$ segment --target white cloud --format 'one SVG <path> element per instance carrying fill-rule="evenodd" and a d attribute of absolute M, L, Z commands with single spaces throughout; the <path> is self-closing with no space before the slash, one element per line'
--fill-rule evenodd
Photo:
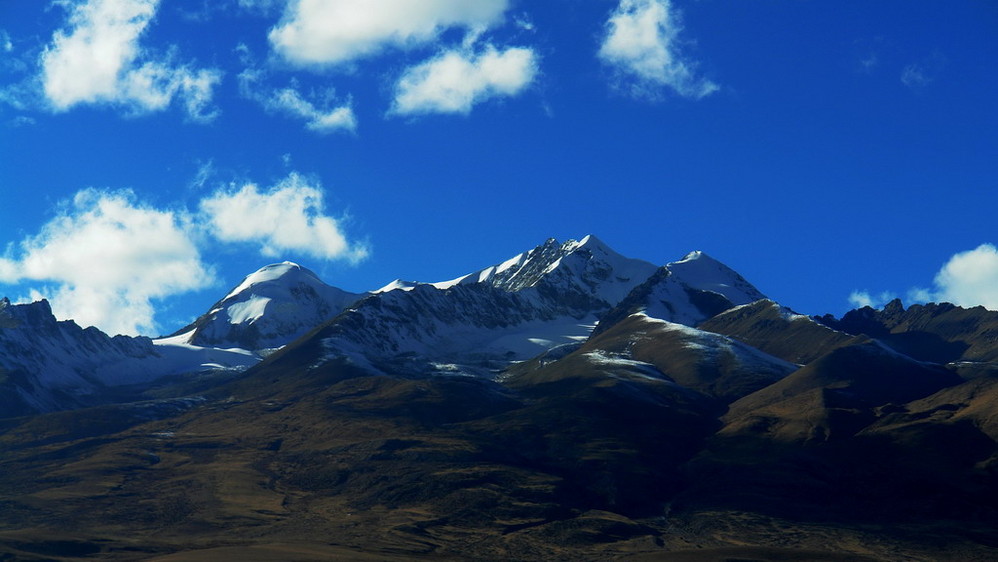
<path fill-rule="evenodd" d="M 14 48 L 12 41 L 9 34 L 4 30 L 0 29 L 0 51 L 8 53 L 12 52 Z"/>
<path fill-rule="evenodd" d="M 18 265 L 15 260 L 8 258 L 0 257 L 0 282 L 16 283 L 20 279 L 20 275 Z"/>
<path fill-rule="evenodd" d="M 853 291 L 850 295 L 848 299 L 851 305 L 857 308 L 867 307 L 878 308 L 896 298 L 895 294 L 888 292 L 882 292 L 876 295 L 872 295 L 867 291 Z"/>
<path fill-rule="evenodd" d="M 406 48 L 432 41 L 445 29 L 456 27 L 469 29 L 486 28 L 500 21 L 508 6 L 508 0 L 423 0 L 416 2 L 409 0 L 292 0 L 288 4 L 281 22 L 269 32 L 269 39 L 275 51 L 290 62 L 301 65 L 334 65 L 377 54 L 388 46 Z"/>
<path fill-rule="evenodd" d="M 981 305 L 992 310 L 998 310 L 998 250 L 993 244 L 983 244 L 973 250 L 958 253 L 951 257 L 934 278 L 936 289 L 933 294 L 935 300 L 951 302 L 963 306 L 974 306 Z"/>
<path fill-rule="evenodd" d="M 288 87 L 276 89 L 263 85 L 264 72 L 254 68 L 248 68 L 239 75 L 240 92 L 245 97 L 261 104 L 266 110 L 282 113 L 305 120 L 307 129 L 323 134 L 341 131 L 354 132 L 357 126 L 357 120 L 350 101 L 340 104 L 336 102 L 335 90 L 327 89 L 320 97 L 324 100 L 318 104 L 305 98 L 294 81 Z"/>
<path fill-rule="evenodd" d="M 509 48 L 501 52 L 489 44 L 483 53 L 476 55 L 465 49 L 447 51 L 428 61 L 408 69 L 397 82 L 393 112 L 399 114 L 436 113 L 469 113 L 475 104 L 491 98 L 502 96 L 513 96 L 524 90 L 534 79 L 538 71 L 537 57 L 532 50 L 525 48 Z"/>
<path fill-rule="evenodd" d="M 216 70 L 174 65 L 169 56 L 164 60 L 150 60 L 139 44 L 140 38 L 156 14 L 159 0 L 90 0 L 70 6 L 68 29 L 56 31 L 40 58 L 42 70 L 41 78 L 44 94 L 54 110 L 65 111 L 79 104 L 95 104 L 104 103 L 122 106 L 136 113 L 164 110 L 176 98 L 182 99 L 191 119 L 209 121 L 216 114 L 208 110 L 214 86 L 220 82 L 221 74 Z"/>
<path fill-rule="evenodd" d="M 620 0 L 620 4 L 612 14 L 606 24 L 606 35 L 598 54 L 600 59 L 620 72 L 623 82 L 628 83 L 627 78 L 638 80 L 629 84 L 632 92 L 639 95 L 655 95 L 663 87 L 667 87 L 684 97 L 699 99 L 719 90 L 718 84 L 694 75 L 695 63 L 683 57 L 679 51 L 678 38 L 682 28 L 677 11 L 672 8 L 670 0 Z"/>
<path fill-rule="evenodd" d="M 907 295 L 909 302 L 918 303 L 926 303 L 934 300 L 934 293 L 929 289 L 918 287 L 909 290 Z"/>
<path fill-rule="evenodd" d="M 907 297 L 911 302 L 949 302 L 963 307 L 983 306 L 989 309 L 998 311 L 998 248 L 992 244 L 983 244 L 975 249 L 955 254 L 943 265 L 935 277 L 932 288 L 916 287 L 908 290 Z M 895 297 L 892 293 L 884 292 L 874 296 L 865 291 L 853 291 L 848 300 L 856 307 L 867 306 L 878 307 L 890 301 Z"/>
<path fill-rule="evenodd" d="M 202 263 L 199 251 L 190 233 L 190 226 L 183 214 L 153 209 L 139 204 L 130 192 L 111 192 L 89 189 L 80 192 L 36 235 L 23 240 L 16 252 L 12 248 L 7 257 L 0 259 L 0 282 L 36 281 L 51 285 L 32 291 L 32 298 L 49 298 L 57 318 L 73 318 L 83 326 L 94 325 L 111 334 L 156 333 L 152 300 L 209 286 L 213 281 L 213 271 Z"/>
<path fill-rule="evenodd" d="M 275 92 L 269 103 L 275 107 L 306 120 L 306 128 L 315 132 L 326 133 L 341 130 L 354 131 L 356 127 L 356 118 L 352 108 L 349 104 L 331 109 L 320 110 L 312 103 L 304 99 L 298 91 L 289 87 Z"/>
<path fill-rule="evenodd" d="M 342 231 L 340 220 L 325 214 L 324 193 L 320 185 L 314 185 L 298 174 L 292 173 L 289 177 L 262 193 L 255 184 L 247 184 L 236 190 L 229 191 L 221 190 L 201 202 L 201 211 L 207 220 L 211 233 L 222 242 L 247 242 L 259 244 L 261 255 L 276 258 L 287 251 L 324 259 L 344 259 L 356 263 L 367 256 L 366 247 L 348 241 Z"/>
<path fill-rule="evenodd" d="M 158 334 L 154 301 L 215 285 L 215 269 L 203 261 L 200 246 L 213 236 L 222 243 L 256 243 L 263 255 L 276 256 L 285 251 L 326 259 L 343 259 L 355 263 L 367 257 L 367 246 L 346 240 L 341 227 L 342 220 L 326 215 L 322 187 L 294 173 L 265 192 L 251 184 L 229 191 L 219 190 L 201 201 L 198 216 L 186 210 L 160 210 L 141 203 L 131 191 L 81 190 L 71 200 L 61 203 L 54 217 L 32 236 L 0 252 L 0 284 L 18 285 L 34 299 L 47 298 L 59 319 L 72 319 L 84 326 L 93 325 L 110 334 Z M 195 182 L 202 185 L 213 172 L 211 161 L 201 166 Z"/>

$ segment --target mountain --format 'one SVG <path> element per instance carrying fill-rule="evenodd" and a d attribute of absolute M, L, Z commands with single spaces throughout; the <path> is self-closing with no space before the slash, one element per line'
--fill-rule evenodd
<path fill-rule="evenodd" d="M 992 559 L 996 542 L 989 539 L 997 523 L 994 462 L 998 454 L 994 435 L 983 432 L 988 415 L 981 416 L 998 398 L 997 388 L 983 379 L 966 381 L 943 365 L 921 362 L 898 353 L 881 342 L 860 335 L 851 344 L 837 348 L 777 382 L 735 401 L 721 419 L 723 426 L 706 440 L 702 449 L 688 465 L 691 481 L 678 500 L 694 511 L 735 510 L 800 521 L 841 521 L 858 528 L 868 527 L 924 533 L 920 558 L 937 560 Z M 983 547 L 976 552 L 962 552 L 967 539 Z M 963 528 L 952 534 L 946 528 Z M 895 558 L 882 552 L 882 559 Z"/>
<path fill-rule="evenodd" d="M 144 384 L 165 376 L 212 371 L 242 370 L 258 361 L 257 357 L 242 350 L 223 350 L 164 342 L 155 342 L 146 337 L 108 336 L 94 327 L 82 328 L 72 321 L 56 321 L 47 300 L 15 306 L 6 298 L 0 300 L 0 418 L 97 404 L 122 397 L 118 395 L 120 387 Z"/>
<path fill-rule="evenodd" d="M 880 339 L 898 351 L 922 360 L 937 362 L 989 363 L 998 360 L 998 348 L 994 346 L 998 332 L 998 312 L 986 310 L 982 307 L 967 309 L 948 303 L 932 303 L 905 308 L 898 298 L 889 303 L 881 310 L 865 307 L 848 312 L 840 320 L 828 315 L 818 318 L 820 322 L 838 330 L 854 334 L 863 334 Z"/>
<path fill-rule="evenodd" d="M 894 403 L 901 404 L 924 398 L 963 381 L 960 377 L 941 366 L 921 362 L 896 352 L 880 342 L 860 337 L 851 344 L 831 351 L 785 377 L 733 403 L 724 418 L 728 425 L 722 432 L 741 430 L 771 434 L 782 441 L 839 439 L 849 436 L 877 418 L 876 408 Z"/>
<path fill-rule="evenodd" d="M 349 310 L 331 320 L 312 337 L 323 341 L 323 351 L 314 357 L 314 362 L 342 356 L 382 372 L 394 372 L 467 374 L 491 377 L 515 361 L 523 361 L 554 346 L 580 342 L 587 338 L 600 317 L 657 269 L 650 263 L 621 256 L 591 235 L 577 241 L 558 242 L 554 239 L 505 261 L 450 281 L 434 283 L 410 283 L 397 281 L 354 304 Z"/>
<path fill-rule="evenodd" d="M 0 415 L 0 559 L 208 560 L 442 559 L 509 560 L 994 560 L 998 555 L 998 344 L 991 333 L 995 313 L 943 304 L 853 311 L 840 318 L 804 316 L 765 297 L 741 275 L 699 251 L 662 267 L 622 256 L 591 235 L 579 241 L 548 241 L 527 252 L 451 281 L 431 283 L 397 281 L 362 296 L 333 291 L 295 264 L 274 264 L 248 277 L 193 325 L 166 339 L 114 338 L 53 319 L 46 303 L 0 306 L 1 395 L 12 404 L 20 387 L 54 399 L 62 411 L 40 413 L 28 403 Z M 196 372 L 212 353 L 243 357 L 253 366 Z M 182 374 L 166 350 L 188 359 Z M 199 347 L 210 343 L 251 349 Z"/>
<path fill-rule="evenodd" d="M 386 372 L 414 371 L 493 376 L 514 362 L 522 361 L 562 345 L 578 345 L 596 329 L 610 325 L 637 309 L 657 317 L 691 325 L 729 308 L 764 296 L 737 273 L 701 252 L 691 253 L 682 260 L 658 268 L 650 263 L 621 256 L 595 237 L 588 236 L 579 241 L 558 242 L 552 238 L 532 250 L 454 280 L 437 283 L 394 282 L 331 321 L 315 336 L 323 341 L 326 357 L 341 356 Z"/>
<path fill-rule="evenodd" d="M 194 322 L 170 336 L 170 341 L 209 347 L 234 347 L 257 351 L 277 348 L 294 340 L 331 317 L 340 312 L 363 296 L 338 289 L 323 282 L 311 271 L 297 264 L 288 261 L 266 266 L 251 274 Z"/>
<path fill-rule="evenodd" d="M 701 251 L 689 253 L 681 260 L 663 266 L 638 286 L 612 310 L 607 313 L 598 332 L 637 312 L 643 312 L 655 318 L 692 326 L 736 306 L 750 303 L 767 298 L 739 274 Z"/>
<path fill-rule="evenodd" d="M 614 377 L 643 382 L 656 382 L 698 393 L 705 402 L 718 401 L 717 408 L 723 412 L 723 405 L 777 382 L 796 370 L 797 366 L 722 335 L 651 317 L 642 311 L 593 336 L 580 347 L 556 359 L 550 353 L 508 369 L 505 381 L 517 385 L 546 383 L 566 372 L 563 367 L 571 363 L 570 376 L 577 376 L 582 369 L 610 373 Z M 553 363 L 558 369 L 544 369 Z"/>
<path fill-rule="evenodd" d="M 835 349 L 853 343 L 854 335 L 833 329 L 808 316 L 799 314 L 768 299 L 762 299 L 726 310 L 702 322 L 699 327 L 704 330 L 728 336 L 779 358 L 798 364 L 806 364 Z"/>

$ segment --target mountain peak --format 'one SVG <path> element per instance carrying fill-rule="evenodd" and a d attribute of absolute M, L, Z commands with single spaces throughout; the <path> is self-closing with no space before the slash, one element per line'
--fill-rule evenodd
<path fill-rule="evenodd" d="M 700 250 L 695 250 L 688 253 L 681 259 L 673 263 L 678 263 L 697 260 L 704 258 L 711 260 L 714 260 L 704 252 Z"/>
<path fill-rule="evenodd" d="M 563 250 L 569 253 L 582 248 L 586 248 L 591 250 L 596 249 L 600 249 L 606 251 L 612 251 L 612 249 L 594 235 L 589 234 L 577 241 L 572 239 L 567 240 L 562 246 Z M 558 242 L 553 237 L 550 241 Z"/>
<path fill-rule="evenodd" d="M 282 284 L 293 283 L 301 279 L 322 283 L 314 272 L 296 263 L 289 261 L 266 265 L 249 275 L 222 300 L 228 299 L 256 285 L 267 283 L 277 283 Z"/>
<path fill-rule="evenodd" d="M 533 249 L 515 256 L 501 263 L 452 281 L 434 285 L 440 288 L 446 288 L 455 284 L 486 283 L 507 291 L 518 291 L 544 283 L 553 284 L 566 290 L 572 286 L 612 305 L 622 299 L 630 289 L 640 283 L 654 272 L 657 267 L 645 261 L 622 256 L 593 235 L 588 235 L 579 240 L 570 239 L 564 242 L 551 238 Z"/>
<path fill-rule="evenodd" d="M 312 271 L 294 262 L 285 261 L 262 267 L 250 275 L 192 324 L 176 332 L 174 336 L 183 336 L 187 343 L 205 346 L 234 346 L 252 350 L 263 350 L 282 346 L 338 313 L 363 295 L 346 292 L 326 284 Z"/>
<path fill-rule="evenodd" d="M 713 258 L 704 252 L 698 250 L 689 253 L 679 261 L 673 262 L 666 266 L 679 280 L 692 287 L 720 294 L 729 300 L 735 305 L 747 304 L 766 297 L 738 273 L 723 263 Z"/>

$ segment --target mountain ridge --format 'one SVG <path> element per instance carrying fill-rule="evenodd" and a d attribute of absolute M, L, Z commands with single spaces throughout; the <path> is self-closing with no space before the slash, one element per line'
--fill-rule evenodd
<path fill-rule="evenodd" d="M 332 307 L 320 321 L 291 322 L 277 349 L 240 350 L 192 345 L 189 330 L 167 339 L 115 338 L 53 318 L 47 304 L 15 305 L 0 300 L 0 409 L 0 472 L 0 558 L 180 559 L 242 557 L 276 560 L 362 555 L 378 559 L 586 560 L 590 559 L 767 560 L 991 560 L 998 551 L 998 369 L 993 313 L 943 304 L 853 311 L 839 319 L 801 315 L 769 299 L 738 274 L 700 251 L 661 267 L 618 255 L 593 237 L 581 241 L 549 242 L 448 283 L 399 283 Z M 301 266 L 282 262 L 252 273 L 210 309 L 203 327 L 217 322 L 222 339 L 234 326 L 275 320 L 283 309 L 296 321 L 321 292 Z M 46 413 L 21 401 L 10 410 L 19 389 L 34 389 L 56 370 L 68 369 L 89 396 L 68 385 L 53 390 Z M 129 372 L 140 373 L 142 384 L 117 385 Z M 314 290 L 291 291 L 302 277 Z"/>

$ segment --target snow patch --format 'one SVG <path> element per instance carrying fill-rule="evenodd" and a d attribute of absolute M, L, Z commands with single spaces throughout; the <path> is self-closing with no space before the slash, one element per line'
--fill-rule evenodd
<path fill-rule="evenodd" d="M 686 255 L 683 259 L 671 263 L 666 266 L 678 280 L 692 288 L 702 290 L 714 292 L 724 296 L 735 305 L 748 304 L 766 297 L 737 273 L 722 263 L 712 258 L 702 251 L 695 251 Z"/>
<path fill-rule="evenodd" d="M 619 372 L 609 373 L 612 377 L 624 380 L 631 378 L 638 378 L 642 380 L 668 384 L 672 386 L 679 386 L 660 371 L 652 364 L 631 359 L 615 354 L 610 354 L 604 351 L 599 350 L 582 354 L 588 361 L 596 365 L 608 367 Z M 620 376 L 619 371 L 626 371 L 627 377 Z"/>
<path fill-rule="evenodd" d="M 265 297 L 254 295 L 247 300 L 227 306 L 227 312 L 230 324 L 238 324 L 251 323 L 262 317 L 266 311 L 267 305 L 273 300 Z"/>
<path fill-rule="evenodd" d="M 396 279 L 390 283 L 372 292 L 372 294 L 377 294 L 396 290 L 409 291 L 414 289 L 419 284 L 415 282 L 404 281 L 400 279 Z"/>

